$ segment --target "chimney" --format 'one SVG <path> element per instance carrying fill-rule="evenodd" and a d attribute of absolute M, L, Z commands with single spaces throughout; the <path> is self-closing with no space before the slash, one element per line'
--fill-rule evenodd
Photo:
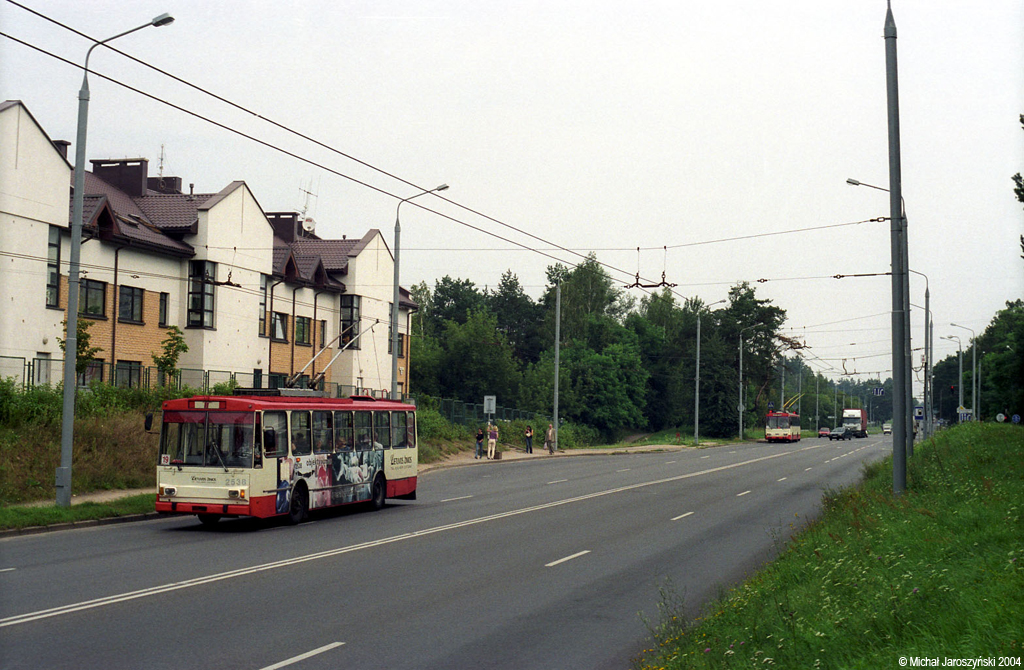
<path fill-rule="evenodd" d="M 163 194 L 182 194 L 182 179 L 179 177 L 169 177 L 148 177 L 147 182 L 147 186 L 149 190 L 156 191 Z"/>
<path fill-rule="evenodd" d="M 286 242 L 291 243 L 296 240 L 299 226 L 299 214 L 295 212 L 280 212 L 278 213 L 267 213 L 266 216 L 271 225 L 275 235 Z"/>
<path fill-rule="evenodd" d="M 110 160 L 91 160 L 93 174 L 132 197 L 140 197 L 146 195 L 148 171 L 148 160 L 143 158 Z"/>
<path fill-rule="evenodd" d="M 66 140 L 53 140 L 53 144 L 55 147 L 65 160 L 67 160 L 68 154 L 68 150 L 71 143 Z"/>

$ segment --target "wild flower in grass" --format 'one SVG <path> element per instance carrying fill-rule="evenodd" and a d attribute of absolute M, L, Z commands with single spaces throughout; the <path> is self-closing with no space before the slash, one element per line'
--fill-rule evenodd
<path fill-rule="evenodd" d="M 711 648 L 709 647 L 707 648 L 705 648 L 704 653 L 709 653 L 711 650 Z"/>

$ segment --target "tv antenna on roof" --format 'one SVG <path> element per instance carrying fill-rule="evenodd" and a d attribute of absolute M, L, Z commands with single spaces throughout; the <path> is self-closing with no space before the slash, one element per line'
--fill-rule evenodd
<path fill-rule="evenodd" d="M 314 214 L 315 212 L 315 200 L 319 194 L 311 190 L 312 188 L 312 179 L 310 179 L 309 187 L 305 188 L 300 185 L 300 190 L 305 196 L 303 205 L 300 214 L 299 219 L 304 221 L 307 217 L 306 216 L 310 206 L 310 198 L 314 198 Z M 317 191 L 319 190 L 319 180 L 318 183 L 318 187 Z"/>

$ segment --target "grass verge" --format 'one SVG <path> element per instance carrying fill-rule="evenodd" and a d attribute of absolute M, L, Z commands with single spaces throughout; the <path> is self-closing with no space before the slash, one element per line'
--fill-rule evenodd
<path fill-rule="evenodd" d="M 37 526 L 42 526 L 133 515 L 154 512 L 155 494 L 141 494 L 103 503 L 93 502 L 75 504 L 68 508 L 57 507 L 53 504 L 36 506 L 10 506 L 0 508 L 0 530 L 19 529 Z"/>
<path fill-rule="evenodd" d="M 917 447 L 908 467 L 908 491 L 898 498 L 891 495 L 892 459 L 869 466 L 862 486 L 826 495 L 822 517 L 792 540 L 781 556 L 747 582 L 706 606 L 697 621 L 684 622 L 682 602 L 663 601 L 658 624 L 652 627 L 654 648 L 633 664 L 642 670 L 689 668 L 868 668 L 899 667 L 901 658 L 940 658 L 979 658 L 1021 657 L 1024 647 L 1024 430 L 1007 425 L 971 424 L 943 432 Z"/>

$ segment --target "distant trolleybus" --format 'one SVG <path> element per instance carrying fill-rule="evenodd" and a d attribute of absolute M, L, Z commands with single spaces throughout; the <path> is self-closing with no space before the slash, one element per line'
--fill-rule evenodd
<path fill-rule="evenodd" d="M 800 433 L 800 418 L 797 414 L 783 411 L 779 412 L 769 411 L 767 415 L 765 434 L 766 440 L 770 442 L 782 441 L 786 442 L 799 441 L 801 436 Z"/>
<path fill-rule="evenodd" d="M 292 524 L 304 521 L 309 510 L 368 501 L 377 509 L 384 506 L 386 498 L 416 499 L 418 458 L 415 406 L 360 396 L 340 399 L 317 397 L 307 390 L 236 390 L 236 396 L 201 396 L 164 402 L 157 475 L 156 511 L 177 514 L 196 514 L 204 524 L 213 524 L 223 516 L 287 517 Z"/>

